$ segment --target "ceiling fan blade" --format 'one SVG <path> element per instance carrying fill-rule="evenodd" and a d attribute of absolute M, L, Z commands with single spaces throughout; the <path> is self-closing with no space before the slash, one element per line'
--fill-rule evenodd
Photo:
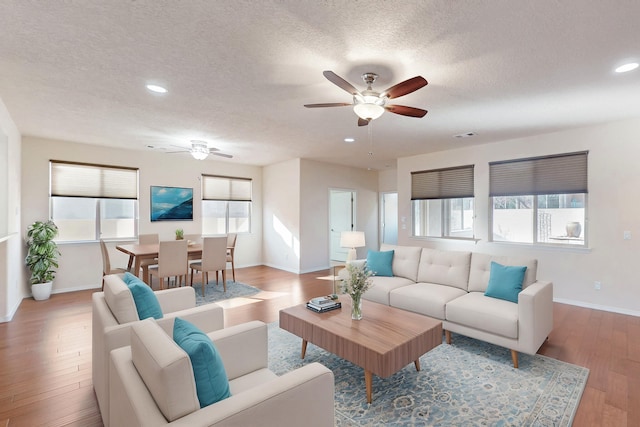
<path fill-rule="evenodd" d="M 359 118 L 358 121 L 358 126 L 366 126 L 368 125 L 370 120 Z"/>
<path fill-rule="evenodd" d="M 233 156 L 228 154 L 223 153 L 215 151 L 210 151 L 209 155 L 210 154 L 226 158 L 233 158 Z"/>
<path fill-rule="evenodd" d="M 410 79 L 404 81 L 393 86 L 382 92 L 380 96 L 386 96 L 390 99 L 396 98 L 408 94 L 417 90 L 427 85 L 428 84 L 427 80 L 420 76 L 417 76 Z"/>
<path fill-rule="evenodd" d="M 399 105 L 387 105 L 383 108 L 393 113 L 411 117 L 416 117 L 420 118 L 425 116 L 427 114 L 427 110 L 411 107 Z"/>
<path fill-rule="evenodd" d="M 170 151 L 164 152 L 167 154 L 185 153 L 191 152 L 188 150 L 182 150 L 180 151 Z"/>
<path fill-rule="evenodd" d="M 360 93 L 355 87 L 345 80 L 333 72 L 326 70 L 328 71 L 323 71 L 323 75 L 330 81 L 336 85 L 349 93 L 354 96 Z"/>
<path fill-rule="evenodd" d="M 311 108 L 330 107 L 350 106 L 354 104 L 348 103 L 320 103 L 318 104 L 305 104 L 304 107 Z"/>

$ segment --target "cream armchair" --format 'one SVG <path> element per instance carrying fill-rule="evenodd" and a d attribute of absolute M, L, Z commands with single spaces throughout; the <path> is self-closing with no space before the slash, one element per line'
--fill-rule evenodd
<path fill-rule="evenodd" d="M 172 340 L 172 330 L 165 325 L 161 327 L 152 319 L 146 319 L 133 325 L 131 329 L 131 346 L 114 350 L 110 357 L 110 417 L 113 425 L 132 427 L 182 426 L 186 427 L 211 426 L 298 426 L 315 427 L 334 426 L 334 377 L 332 371 L 318 363 L 312 363 L 278 377 L 268 369 L 267 327 L 263 322 L 254 321 L 206 334 L 214 343 L 221 357 L 229 382 L 231 396 L 203 408 L 199 405 L 190 357 Z"/>
<path fill-rule="evenodd" d="M 94 293 L 92 297 L 92 372 L 94 388 L 103 420 L 104 426 L 118 425 L 109 422 L 109 353 L 114 349 L 130 345 L 130 329 L 133 324 L 140 323 L 133 298 L 129 289 L 122 279 L 120 275 L 113 274 L 104 277 L 104 291 Z M 157 298 L 163 313 L 163 318 L 157 322 L 167 328 L 172 327 L 174 317 L 180 317 L 192 323 L 205 332 L 215 331 L 224 327 L 224 317 L 223 308 L 214 303 L 196 307 L 196 300 L 194 288 L 189 287 L 183 287 L 154 292 Z"/>

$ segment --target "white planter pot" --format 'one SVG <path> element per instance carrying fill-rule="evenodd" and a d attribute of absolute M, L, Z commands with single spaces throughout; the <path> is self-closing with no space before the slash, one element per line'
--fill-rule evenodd
<path fill-rule="evenodd" d="M 46 300 L 50 297 L 52 289 L 52 282 L 46 282 L 48 283 L 36 284 L 31 285 L 32 293 L 35 300 Z"/>

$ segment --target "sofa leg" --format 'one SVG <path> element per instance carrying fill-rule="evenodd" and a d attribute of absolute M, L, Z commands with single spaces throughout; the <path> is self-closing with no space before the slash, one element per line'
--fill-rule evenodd
<path fill-rule="evenodd" d="M 510 350 L 511 352 L 512 360 L 514 368 L 518 369 L 518 352 L 514 350 Z"/>
<path fill-rule="evenodd" d="M 445 339 L 447 344 L 451 344 L 451 332 L 447 330 L 445 330 Z"/>

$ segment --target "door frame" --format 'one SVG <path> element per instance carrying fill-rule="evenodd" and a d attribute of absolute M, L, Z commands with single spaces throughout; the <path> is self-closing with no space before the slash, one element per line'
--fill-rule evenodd
<path fill-rule="evenodd" d="M 328 238 L 329 242 L 328 247 L 328 259 L 331 261 L 345 261 L 343 260 L 334 260 L 331 255 L 334 253 L 332 233 L 334 232 L 332 227 L 333 209 L 333 200 L 332 195 L 335 193 L 351 193 L 351 213 L 350 226 L 349 230 L 340 230 L 343 231 L 352 231 L 356 229 L 356 222 L 357 214 L 356 209 L 357 203 L 357 193 L 355 189 L 341 188 L 329 188 L 329 192 L 328 199 L 329 197 L 328 210 Z M 346 258 L 347 251 L 345 248 L 345 260 Z"/>

